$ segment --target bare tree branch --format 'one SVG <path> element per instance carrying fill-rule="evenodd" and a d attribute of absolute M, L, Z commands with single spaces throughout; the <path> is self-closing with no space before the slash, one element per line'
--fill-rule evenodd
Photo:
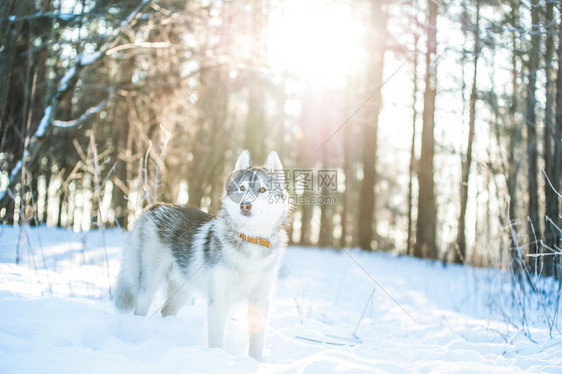
<path fill-rule="evenodd" d="M 96 106 L 92 107 L 88 109 L 79 117 L 73 120 L 69 121 L 52 120 L 52 125 L 56 127 L 62 128 L 66 128 L 73 127 L 82 123 L 90 117 L 102 111 L 113 98 L 113 94 L 111 91 L 108 98 L 101 102 Z"/>
<path fill-rule="evenodd" d="M 34 134 L 30 139 L 28 147 L 24 150 L 22 158 L 16 164 L 10 173 L 8 186 L 5 190 L 0 192 L 0 201 L 4 198 L 9 186 L 14 180 L 20 171 L 25 160 L 30 156 L 30 152 L 39 141 L 45 134 L 48 127 L 53 121 L 52 120 L 57 107 L 62 98 L 77 84 L 80 74 L 84 67 L 91 65 L 102 59 L 113 46 L 118 37 L 130 26 L 134 23 L 140 13 L 152 0 L 143 0 L 120 24 L 118 28 L 113 32 L 99 50 L 91 54 L 79 54 L 76 59 L 75 65 L 69 69 L 59 83 L 55 93 L 48 102 L 49 104 L 45 109 L 37 129 Z M 90 109 L 75 121 L 69 121 L 74 125 L 62 126 L 58 127 L 71 127 L 76 124 L 81 123 L 80 118 L 94 114 L 93 112 L 87 114 Z"/>

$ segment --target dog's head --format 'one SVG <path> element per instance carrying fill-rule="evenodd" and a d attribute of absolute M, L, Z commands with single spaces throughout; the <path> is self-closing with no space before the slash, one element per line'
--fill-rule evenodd
<path fill-rule="evenodd" d="M 252 167 L 249 152 L 245 149 L 239 157 L 236 163 L 235 169 L 226 182 L 225 195 L 223 199 L 223 208 L 234 222 L 243 231 L 248 231 L 249 234 L 258 236 L 269 235 L 272 229 L 279 226 L 285 219 L 288 213 L 289 203 L 284 181 L 283 167 L 277 153 L 272 151 L 263 167 Z"/>

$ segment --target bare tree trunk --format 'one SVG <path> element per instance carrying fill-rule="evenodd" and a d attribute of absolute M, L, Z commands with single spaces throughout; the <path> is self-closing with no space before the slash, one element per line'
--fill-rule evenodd
<path fill-rule="evenodd" d="M 7 157 L 0 163 L 0 168 L 8 172 L 12 170 L 22 158 L 24 153 L 28 123 L 27 118 L 29 114 L 25 107 L 29 105 L 30 97 L 28 97 L 30 84 L 29 76 L 30 70 L 30 23 L 18 22 L 11 24 L 8 17 L 11 15 L 16 17 L 25 16 L 35 11 L 35 5 L 33 1 L 27 0 L 20 1 L 10 0 L 0 2 L 0 21 L 1 25 L 0 32 L 2 47 L 0 54 L 0 99 L 0 153 L 5 153 Z M 3 223 L 14 224 L 16 204 L 14 200 L 18 185 L 22 182 L 21 173 L 11 176 L 10 172 L 8 189 L 11 193 L 4 193 L 0 201 L 0 212 L 4 209 Z M 20 186 L 19 190 L 22 197 L 26 188 L 25 186 Z"/>
<path fill-rule="evenodd" d="M 318 246 L 323 247 L 332 246 L 336 245 L 333 238 L 333 218 L 332 207 L 330 206 L 324 201 L 320 206 L 320 229 L 319 233 Z M 330 192 L 325 180 L 324 183 L 320 179 L 320 175 L 318 175 L 317 180 L 320 185 L 320 197 L 327 197 Z M 323 147 L 322 152 L 322 165 L 325 170 L 330 165 L 328 151 L 329 147 Z M 323 139 L 328 139 L 328 129 L 327 125 L 324 129 Z M 331 123 L 331 121 L 326 121 L 326 123 Z"/>
<path fill-rule="evenodd" d="M 466 155 L 462 165 L 462 176 L 460 192 L 461 201 L 460 212 L 458 223 L 457 243 L 457 249 L 454 253 L 453 260 L 456 263 L 464 263 L 466 260 L 466 238 L 465 233 L 466 217 L 466 213 L 468 198 L 468 188 L 472 156 L 473 143 L 475 134 L 475 123 L 477 92 L 477 83 L 478 63 L 480 51 L 480 37 L 479 32 L 480 10 L 480 1 L 476 0 L 476 22 L 474 26 L 474 50 L 473 73 L 473 78 L 470 98 L 469 111 L 469 128 Z"/>
<path fill-rule="evenodd" d="M 527 137 L 527 153 L 528 171 L 527 175 L 528 183 L 528 232 L 529 254 L 537 254 L 539 251 L 539 245 L 541 237 L 541 232 L 539 216 L 538 187 L 537 177 L 538 163 L 537 134 L 536 107 L 536 96 L 535 98 L 537 72 L 540 54 L 540 43 L 541 39 L 538 27 L 540 20 L 540 0 L 533 0 L 531 8 L 531 19 L 532 25 L 531 48 L 529 52 L 528 72 L 526 92 L 526 113 L 525 117 L 526 121 Z M 539 271 L 537 257 L 529 257 L 529 265 L 532 272 Z"/>
<path fill-rule="evenodd" d="M 63 227 L 62 215 L 64 206 L 64 204 L 67 200 L 68 199 L 68 195 L 64 189 L 60 196 L 59 195 L 58 208 L 58 215 L 56 223 L 57 228 L 58 227 Z"/>
<path fill-rule="evenodd" d="M 555 132 L 554 119 L 555 82 L 553 81 L 552 66 L 555 49 L 554 40 L 554 34 L 556 31 L 556 25 L 554 21 L 554 2 L 547 2 L 546 7 L 546 21 L 547 27 L 545 56 L 546 98 L 544 121 L 544 154 L 545 170 L 546 174 L 545 179 L 545 212 L 544 243 L 546 247 L 543 252 L 547 255 L 543 257 L 545 276 L 557 275 L 557 264 L 558 257 L 551 252 L 548 248 L 554 249 L 558 245 L 558 241 L 560 234 L 556 228 L 548 219 L 556 220 L 558 213 L 558 197 L 556 191 L 550 186 L 549 179 L 553 177 L 558 172 L 555 168 L 554 142 L 557 141 Z M 562 39 L 562 34 L 559 38 Z"/>
<path fill-rule="evenodd" d="M 370 59 L 371 63 L 368 67 L 367 91 L 369 94 L 374 93 L 373 97 L 365 106 L 365 113 L 363 135 L 363 179 L 361 185 L 361 196 L 359 200 L 359 227 L 358 238 L 360 248 L 367 250 L 372 249 L 371 243 L 376 235 L 376 221 L 375 214 L 376 206 L 374 189 L 377 182 L 377 173 L 376 169 L 377 159 L 377 138 L 379 114 L 382 100 L 381 93 L 385 51 L 386 17 L 382 8 L 384 0 L 377 0 L 372 3 L 371 14 Z"/>
<path fill-rule="evenodd" d="M 31 129 L 36 129 L 38 126 L 43 113 L 43 109 L 46 103 L 47 73 L 48 42 L 52 35 L 50 28 L 41 38 L 42 46 L 37 52 L 35 74 L 31 114 Z M 37 211 L 39 194 L 37 188 L 38 179 L 43 169 L 42 156 L 36 158 L 33 168 L 35 173 L 32 179 L 32 194 L 35 200 L 35 221 L 45 223 L 46 213 L 39 216 Z M 41 10 L 45 12 L 49 11 L 51 7 L 51 0 L 46 0 L 42 2 Z M 44 205 L 46 211 L 48 202 L 48 194 L 46 194 Z M 51 165 L 47 165 L 47 170 Z M 48 192 L 48 185 L 46 185 L 47 190 Z M 50 174 L 49 170 L 46 174 Z"/>
<path fill-rule="evenodd" d="M 224 182 L 224 175 L 221 171 L 221 167 L 216 167 L 216 172 L 210 175 L 210 179 L 208 182 L 211 186 L 210 195 L 211 203 L 210 201 L 209 214 L 217 214 L 220 209 L 222 196 L 225 187 Z M 224 160 L 222 157 L 220 160 L 221 165 L 224 164 Z"/>
<path fill-rule="evenodd" d="M 199 116 L 197 132 L 193 140 L 193 161 L 190 168 L 188 178 L 189 205 L 198 208 L 200 208 L 207 187 L 207 183 L 210 179 L 210 169 L 219 153 L 222 159 L 224 149 L 215 149 L 216 139 L 217 136 L 223 137 L 225 134 L 223 130 L 227 112 L 228 100 L 228 91 L 226 86 L 227 78 L 227 72 L 225 68 L 221 67 L 217 67 L 203 70 L 200 76 L 201 91 L 199 102 L 202 107 L 205 108 L 205 112 L 200 111 Z"/>
<path fill-rule="evenodd" d="M 50 29 L 47 34 L 41 37 L 41 40 L 43 47 L 37 51 L 35 89 L 31 116 L 32 124 L 32 129 L 36 129 L 40 122 L 47 99 L 46 95 L 47 81 L 47 65 L 46 63 L 49 51 L 47 47 L 49 39 L 53 37 Z M 43 1 L 42 12 L 48 12 L 51 8 L 50 0 Z"/>
<path fill-rule="evenodd" d="M 266 102 L 264 92 L 264 88 L 259 73 L 250 72 L 248 82 L 248 113 L 246 119 L 244 137 L 244 147 L 249 150 L 254 160 L 265 160 L 266 154 L 264 146 L 264 132 L 261 130 L 266 122 L 265 113 Z"/>
<path fill-rule="evenodd" d="M 550 180 L 553 190 L 560 192 L 562 168 L 562 22 L 559 23 L 558 66 L 558 70 L 556 84 L 556 127 L 554 139 L 554 147 L 552 171 L 550 176 Z M 560 199 L 555 199 L 549 207 L 552 211 L 553 216 L 550 217 L 558 227 L 562 227 L 562 218 L 560 218 Z M 562 275 L 560 268 L 560 255 L 553 255 L 551 262 L 552 272 L 548 275 L 555 275 L 559 280 Z M 561 238 L 562 234 L 558 231 L 553 239 L 552 244 L 556 245 L 558 248 L 562 248 Z M 562 12 L 562 7 L 559 8 Z"/>
<path fill-rule="evenodd" d="M 130 121 L 129 106 L 126 98 L 122 96 L 115 106 L 115 122 L 114 122 L 116 137 L 116 141 L 114 159 L 116 163 L 115 170 L 113 177 L 112 205 L 115 212 L 115 219 L 118 225 L 122 228 L 127 229 L 129 212 L 128 207 L 128 201 L 127 197 L 128 193 L 127 188 L 132 181 L 128 181 L 128 161 L 126 155 L 127 148 L 129 145 L 129 135 Z M 120 81 L 126 86 L 130 85 L 131 83 L 135 67 L 135 57 L 128 57 L 120 65 L 121 78 Z M 128 91 L 126 88 L 125 94 L 126 96 Z"/>
<path fill-rule="evenodd" d="M 520 29 L 520 15 L 519 11 L 520 5 L 520 0 L 510 0 L 510 6 L 511 10 L 510 15 L 510 24 L 514 31 L 512 33 L 511 58 L 511 103 L 508 109 L 509 116 L 507 161 L 506 170 L 506 178 L 507 190 L 509 198 L 508 207 L 508 214 L 509 226 L 508 230 L 509 244 L 510 264 L 512 271 L 516 272 L 518 276 L 521 276 L 524 270 L 522 266 L 524 262 L 521 256 L 516 238 L 512 233 L 511 227 L 515 224 L 517 217 L 518 196 L 517 193 L 517 182 L 520 164 L 520 161 L 515 159 L 516 148 L 521 141 L 522 135 L 522 125 L 518 119 L 520 89 L 519 82 L 521 67 L 519 52 L 519 37 L 516 30 Z"/>
<path fill-rule="evenodd" d="M 434 146 L 434 117 L 436 90 L 436 37 L 437 3 L 433 1 L 428 0 L 427 4 L 428 8 L 426 64 L 423 120 L 422 139 L 422 146 L 418 172 L 419 190 L 417 227 L 416 234 L 416 243 L 414 247 L 414 256 L 421 257 L 437 258 L 436 229 L 436 206 L 434 190 L 433 170 Z"/>
<path fill-rule="evenodd" d="M 354 178 L 352 147 L 352 132 L 353 126 L 349 125 L 344 127 L 343 142 L 343 155 L 344 161 L 343 170 L 345 178 L 345 190 L 341 197 L 342 204 L 341 223 L 341 231 L 340 246 L 344 248 L 351 244 L 347 237 L 353 234 L 352 229 L 353 224 L 352 219 L 352 215 L 350 211 L 352 204 L 353 182 Z M 350 78 L 350 83 L 346 92 L 346 99 L 345 103 L 346 109 L 345 113 L 349 112 L 351 91 L 350 93 L 350 88 L 355 86 Z"/>
<path fill-rule="evenodd" d="M 418 49 L 419 35 L 414 33 L 414 49 L 413 72 L 412 112 L 412 132 L 410 154 L 409 172 L 408 195 L 408 208 L 407 217 L 408 219 L 407 234 L 406 253 L 411 256 L 412 250 L 413 219 L 412 215 L 413 209 L 413 181 L 415 174 L 415 169 L 416 159 L 415 152 L 416 130 L 416 125 L 418 113 L 416 108 L 418 89 L 418 78 L 417 74 L 418 64 Z"/>
<path fill-rule="evenodd" d="M 299 244 L 303 246 L 311 246 L 311 222 L 313 214 L 312 207 L 310 204 L 301 205 L 301 224 Z M 306 201 L 310 200 L 311 192 L 304 192 L 304 197 Z"/>

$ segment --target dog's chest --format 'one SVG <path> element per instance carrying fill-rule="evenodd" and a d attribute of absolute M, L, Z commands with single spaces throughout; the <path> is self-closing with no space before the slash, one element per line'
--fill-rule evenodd
<path fill-rule="evenodd" d="M 248 297 L 253 290 L 267 285 L 274 276 L 277 262 L 276 256 L 272 253 L 264 253 L 261 247 L 251 243 L 251 245 L 245 245 L 242 252 L 239 248 L 225 248 L 227 254 L 224 258 L 224 262 L 221 267 L 216 269 L 217 280 L 224 286 L 227 295 L 234 299 L 240 299 Z"/>
<path fill-rule="evenodd" d="M 253 243 L 242 243 L 244 244 L 230 245 L 225 245 L 222 249 L 223 258 L 226 266 L 234 270 L 244 272 L 259 272 L 267 270 L 276 260 L 276 254 L 278 251 Z"/>

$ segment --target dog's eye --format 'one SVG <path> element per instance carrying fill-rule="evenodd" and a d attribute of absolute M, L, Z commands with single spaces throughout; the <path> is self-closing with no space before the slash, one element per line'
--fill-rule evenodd
<path fill-rule="evenodd" d="M 240 186 L 240 190 L 243 191 L 245 191 L 245 186 Z"/>
<path fill-rule="evenodd" d="M 262 187 L 258 190 L 260 193 L 263 193 L 267 190 L 263 187 Z"/>

